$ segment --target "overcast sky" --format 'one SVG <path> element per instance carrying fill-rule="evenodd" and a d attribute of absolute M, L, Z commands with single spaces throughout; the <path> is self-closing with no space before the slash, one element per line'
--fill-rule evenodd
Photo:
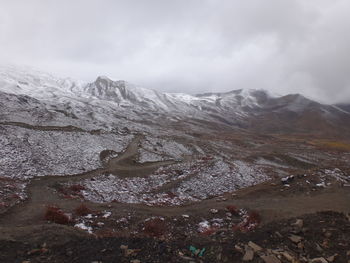
<path fill-rule="evenodd" d="M 99 75 L 105 75 L 113 79 L 123 79 L 138 85 L 162 91 L 196 93 L 212 91 L 226 91 L 243 88 L 266 89 L 282 94 L 289 93 L 301 93 L 309 97 L 328 102 L 350 101 L 350 0 L 175 0 L 0 0 L 0 59 L 2 63 L 21 64 L 44 70 L 63 77 L 67 76 L 91 82 Z"/>

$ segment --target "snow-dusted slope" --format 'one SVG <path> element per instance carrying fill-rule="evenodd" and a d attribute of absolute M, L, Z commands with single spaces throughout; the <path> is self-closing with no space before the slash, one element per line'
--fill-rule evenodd
<path fill-rule="evenodd" d="M 106 77 L 101 76 L 91 83 L 86 83 L 70 79 L 60 79 L 45 73 L 26 68 L 8 67 L 0 66 L 0 108 L 2 112 L 1 117 L 5 120 L 22 121 L 26 119 L 30 124 L 65 125 L 72 125 L 87 129 L 113 129 L 117 127 L 132 127 L 137 130 L 147 130 L 146 122 L 156 124 L 166 121 L 193 120 L 203 120 L 216 123 L 243 128 L 256 127 L 253 122 L 258 118 L 277 118 L 279 122 L 288 116 L 300 116 L 307 112 L 315 112 L 328 120 L 340 119 L 349 114 L 340 108 L 320 104 L 297 94 L 284 96 L 273 95 L 266 91 L 253 89 L 245 90 L 240 89 L 224 93 L 209 93 L 194 95 L 175 93 L 164 93 L 135 86 L 124 81 L 113 81 Z"/>

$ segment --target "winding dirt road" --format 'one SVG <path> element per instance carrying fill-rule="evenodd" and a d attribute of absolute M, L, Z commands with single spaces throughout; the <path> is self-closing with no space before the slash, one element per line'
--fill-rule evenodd
<path fill-rule="evenodd" d="M 136 163 L 135 160 L 137 156 L 139 144 L 145 137 L 141 135 L 136 135 L 125 151 L 115 158 L 113 158 L 101 168 L 91 171 L 73 175 L 36 177 L 32 180 L 27 188 L 28 196 L 27 200 L 13 207 L 0 216 L 0 227 L 6 227 L 35 225 L 44 224 L 43 214 L 47 205 L 57 205 L 65 211 L 72 211 L 83 202 L 87 204 L 91 209 L 98 210 L 108 210 L 120 217 L 124 216 L 131 211 L 144 217 L 155 215 L 164 216 L 174 216 L 185 214 L 200 216 L 207 214 L 210 208 L 223 208 L 230 204 L 234 204 L 238 206 L 258 210 L 263 217 L 264 222 L 282 218 L 290 217 L 325 210 L 333 210 L 343 212 L 350 212 L 350 191 L 346 188 L 331 188 L 315 194 L 309 195 L 302 193 L 298 195 L 289 195 L 283 196 L 275 186 L 268 182 L 236 191 L 236 195 L 228 194 L 224 196 L 228 199 L 222 202 L 218 202 L 214 199 L 204 200 L 204 201 L 183 206 L 173 207 L 152 207 L 134 204 L 112 203 L 99 204 L 77 199 L 66 199 L 59 195 L 54 189 L 55 184 L 73 183 L 99 175 L 106 173 L 112 173 L 122 177 L 134 177 L 147 176 L 155 170 L 160 167 L 175 163 L 175 161 L 167 161 L 144 163 Z"/>
<path fill-rule="evenodd" d="M 144 176 L 150 173 L 160 167 L 175 163 L 175 161 L 166 161 L 141 163 L 135 163 L 135 160 L 138 154 L 138 146 L 140 142 L 144 137 L 140 135 L 136 135 L 124 152 L 109 161 L 105 166 L 105 167 L 79 174 L 60 176 L 53 176 L 55 175 L 34 178 L 27 187 L 28 199 L 22 203 L 13 207 L 4 214 L 0 216 L 0 225 L 20 225 L 35 224 L 43 220 L 43 211 L 47 205 L 55 205 L 57 204 L 66 211 L 70 211 L 78 206 L 82 201 L 75 199 L 64 199 L 54 190 L 53 185 L 78 182 L 82 180 L 106 173 L 112 173 L 127 177 Z M 90 203 L 90 206 L 97 210 L 107 207 L 105 205 Z"/>

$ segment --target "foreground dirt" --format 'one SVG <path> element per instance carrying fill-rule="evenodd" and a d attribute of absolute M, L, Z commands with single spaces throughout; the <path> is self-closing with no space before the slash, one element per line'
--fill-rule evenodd
<path fill-rule="evenodd" d="M 9 229 L 1 229 L 0 248 L 0 262 L 135 262 L 242 262 L 243 258 L 252 256 L 251 262 L 348 262 L 350 258 L 350 220 L 344 214 L 333 212 L 322 212 L 291 219 L 271 222 L 249 233 L 231 232 L 233 231 L 219 232 L 211 236 L 197 235 L 171 241 L 146 237 L 140 238 L 110 237 L 99 238 L 84 234 L 79 231 L 74 231 L 69 227 L 57 225 L 48 225 L 38 226 L 34 228 L 22 227 L 21 234 L 8 236 Z"/>

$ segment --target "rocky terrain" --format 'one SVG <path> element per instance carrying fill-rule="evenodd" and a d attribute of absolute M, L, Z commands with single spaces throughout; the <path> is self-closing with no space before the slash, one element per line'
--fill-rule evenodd
<path fill-rule="evenodd" d="M 2 66 L 0 72 L 0 222 L 1 262 L 268 262 L 348 262 L 350 258 L 350 205 L 350 113 L 347 105 L 325 105 L 296 94 L 281 96 L 261 90 L 235 90 L 225 93 L 208 93 L 195 95 L 163 93 L 138 87 L 123 81 L 114 81 L 102 76 L 90 83 L 58 78 L 31 69 Z"/>

